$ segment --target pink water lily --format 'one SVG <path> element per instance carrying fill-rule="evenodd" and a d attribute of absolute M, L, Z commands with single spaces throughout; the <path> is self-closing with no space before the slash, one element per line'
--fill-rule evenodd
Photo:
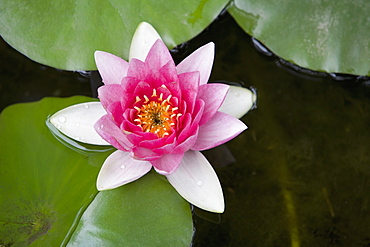
<path fill-rule="evenodd" d="M 229 141 L 247 128 L 239 119 L 226 113 L 230 110 L 233 115 L 240 116 L 250 109 L 256 96 L 247 89 L 233 87 L 230 94 L 228 85 L 215 83 L 207 84 L 211 72 L 214 56 L 214 43 L 209 43 L 201 47 L 176 66 L 167 48 L 154 28 L 147 23 L 141 23 L 136 31 L 131 44 L 129 62 L 109 53 L 98 51 L 94 52 L 96 63 L 105 85 L 98 89 L 100 102 L 90 102 L 66 108 L 52 116 L 51 121 L 65 134 L 80 141 L 92 144 L 103 145 L 109 144 L 118 149 L 105 160 L 96 182 L 98 190 L 112 189 L 133 181 L 146 174 L 153 167 L 159 173 L 166 176 L 168 180 L 181 196 L 193 204 L 203 209 L 214 212 L 224 212 L 224 201 L 221 186 L 216 174 L 207 160 L 199 151 L 209 149 Z M 243 96 L 236 107 L 235 100 Z M 241 109 L 236 114 L 235 108 Z"/>

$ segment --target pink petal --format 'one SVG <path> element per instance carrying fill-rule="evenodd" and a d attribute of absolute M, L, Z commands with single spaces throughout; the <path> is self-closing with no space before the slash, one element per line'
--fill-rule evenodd
<path fill-rule="evenodd" d="M 181 94 L 180 86 L 176 68 L 172 60 L 166 64 L 158 71 L 162 78 L 162 82 L 159 84 L 157 81 L 156 87 L 163 87 L 162 85 L 166 86 L 167 89 L 171 92 L 172 96 L 177 97 L 179 97 Z"/>
<path fill-rule="evenodd" d="M 145 63 L 143 61 L 133 58 L 135 59 L 131 59 L 130 62 L 129 68 L 127 73 L 127 77 L 131 77 L 136 79 L 140 81 L 143 81 L 147 78 L 148 74 L 150 71 Z M 127 85 L 126 82 L 125 84 Z"/>
<path fill-rule="evenodd" d="M 205 102 L 201 99 L 197 99 L 195 103 L 195 107 L 194 107 L 192 115 L 193 119 L 193 120 L 192 124 L 196 124 L 199 125 L 200 121 L 203 116 L 205 109 Z"/>
<path fill-rule="evenodd" d="M 186 114 L 180 117 L 179 120 L 182 122 L 178 123 L 178 130 L 177 134 L 178 142 L 182 142 L 189 136 L 189 132 L 191 127 L 192 117 L 190 113 L 186 113 Z"/>
<path fill-rule="evenodd" d="M 132 153 L 135 159 L 150 161 L 152 161 L 160 158 L 162 156 L 156 153 L 151 149 L 136 146 L 132 149 Z"/>
<path fill-rule="evenodd" d="M 171 82 L 172 83 L 177 82 L 179 81 L 176 67 L 173 61 L 173 60 L 168 61 L 165 65 L 160 68 L 159 73 L 164 77 L 167 82 Z M 159 86 L 161 86 L 160 84 Z"/>
<path fill-rule="evenodd" d="M 100 102 L 87 102 L 85 103 L 77 104 L 63 109 L 59 111 L 50 117 L 50 122 L 61 132 L 67 136 L 78 141 L 85 143 L 97 145 L 109 145 L 96 131 L 94 128 L 94 124 L 106 113 Z"/>
<path fill-rule="evenodd" d="M 200 126 L 197 141 L 191 149 L 194 150 L 200 150 L 198 151 L 209 149 L 222 144 L 232 139 L 247 128 L 247 127 L 243 122 L 238 119 L 227 114 L 221 112 L 217 112 L 212 119 L 211 119 L 204 125 Z"/>
<path fill-rule="evenodd" d="M 120 129 L 124 132 L 126 132 L 127 136 L 127 137 L 132 143 L 136 143 L 136 141 L 132 141 L 130 140 L 129 135 L 136 132 L 142 133 L 142 128 L 133 123 L 131 120 L 127 120 L 127 116 L 132 109 L 126 109 L 126 110 L 123 115 L 124 117 L 124 122 L 123 120 L 120 126 Z M 142 138 L 142 136 L 138 137 L 141 138 Z M 152 132 L 153 136 L 156 136 L 153 134 Z M 148 134 L 147 136 L 144 137 L 148 137 Z M 150 137 L 150 134 L 149 135 Z"/>
<path fill-rule="evenodd" d="M 124 94 L 124 90 L 122 86 L 117 84 L 111 84 L 109 85 L 105 85 L 98 88 L 98 93 L 101 104 L 106 108 L 108 105 L 112 103 L 121 101 L 122 95 Z"/>
<path fill-rule="evenodd" d="M 166 64 L 165 66 L 160 69 L 160 70 L 149 68 L 150 73 L 148 73 L 146 78 L 143 80 L 149 83 L 150 83 L 151 88 L 159 88 L 163 85 L 167 87 L 171 92 L 173 96 L 178 95 L 173 93 L 178 93 L 175 91 L 179 89 L 177 75 L 173 75 L 176 76 L 175 81 L 170 80 L 168 82 L 167 78 L 171 72 L 166 70 Z M 175 90 L 171 89 L 174 88 Z"/>
<path fill-rule="evenodd" d="M 200 121 L 204 108 L 204 101 L 202 100 L 197 100 L 195 104 L 194 110 L 192 116 L 188 113 L 181 117 L 181 125 L 185 127 L 184 128 L 178 130 L 178 143 L 181 143 L 186 139 L 197 134 L 199 123 L 199 119 Z"/>
<path fill-rule="evenodd" d="M 131 131 L 132 126 L 129 125 L 133 124 L 128 122 L 129 121 L 124 121 L 121 126 L 121 129 L 126 132 L 130 132 L 132 131 L 132 133 L 128 133 L 127 136 L 128 140 L 130 140 L 130 142 L 136 145 L 137 145 L 144 140 L 152 140 L 157 138 L 157 135 L 153 133 L 149 132 L 142 132 L 141 129 L 141 127 L 135 126 L 139 128 L 140 128 L 140 130 L 136 131 L 136 130 Z"/>
<path fill-rule="evenodd" d="M 150 84 L 144 81 L 140 81 L 136 86 L 133 94 L 136 95 L 141 96 L 146 95 L 148 97 L 152 95 L 153 91 L 153 89 Z"/>
<path fill-rule="evenodd" d="M 184 155 L 184 153 L 180 153 L 178 154 L 168 154 L 162 155 L 162 157 L 156 160 L 152 161 L 151 162 L 151 163 L 158 173 L 163 175 L 167 175 L 173 173 L 179 166 Z"/>
<path fill-rule="evenodd" d="M 180 144 L 175 147 L 172 152 L 175 153 L 183 153 L 187 151 L 192 148 L 197 139 L 198 131 L 198 124 L 197 126 L 196 124 L 194 133 L 193 135 L 189 137 Z"/>
<path fill-rule="evenodd" d="M 180 81 L 181 92 L 182 96 L 182 100 L 186 101 L 189 108 L 189 109 L 193 109 L 196 97 L 197 97 L 199 85 L 199 72 L 197 71 L 193 71 L 195 72 L 191 72 L 180 74 L 178 77 Z"/>
<path fill-rule="evenodd" d="M 95 61 L 100 74 L 103 80 L 104 84 L 120 84 L 122 79 L 126 76 L 129 65 L 126 61 L 112 54 L 106 52 L 100 51 L 95 51 L 94 55 L 95 57 Z"/>
<path fill-rule="evenodd" d="M 147 161 L 141 161 L 131 158 L 128 152 L 117 150 L 108 157 L 105 161 L 99 173 L 97 180 L 97 188 L 99 191 L 111 189 L 115 188 L 133 181 L 141 177 L 151 170 L 152 165 Z"/>
<path fill-rule="evenodd" d="M 141 22 L 138 26 L 136 30 L 132 39 L 130 48 L 129 57 L 130 62 L 132 58 L 135 58 L 144 61 L 147 56 L 150 49 L 152 47 L 156 40 L 161 39 L 161 38 L 157 32 L 150 24 L 146 22 Z"/>
<path fill-rule="evenodd" d="M 156 89 L 157 91 L 157 95 L 163 94 L 163 99 L 166 99 L 170 96 L 168 95 L 172 95 L 170 101 L 173 105 L 174 103 L 172 99 L 172 98 L 177 97 L 179 97 L 181 94 L 181 90 L 180 92 L 179 87 L 178 83 L 174 83 L 170 86 L 176 91 L 174 95 L 169 89 L 169 87 L 165 86 L 165 87 L 161 85 L 160 87 Z M 171 86 L 176 86 L 174 87 Z"/>
<path fill-rule="evenodd" d="M 103 139 L 118 149 L 125 151 L 129 150 L 133 147 L 132 143 L 128 140 L 126 136 L 118 126 L 112 121 L 110 116 L 107 114 L 100 118 L 94 125 L 95 129 Z"/>
<path fill-rule="evenodd" d="M 158 148 L 152 150 L 157 153 L 162 155 L 166 154 L 171 153 L 176 146 L 176 143 L 174 142 L 170 143 L 169 143 L 159 148 Z M 174 135 L 175 134 L 171 135 L 174 136 Z"/>
<path fill-rule="evenodd" d="M 106 110 L 108 113 L 112 118 L 117 126 L 119 126 L 124 119 L 123 116 L 123 110 L 121 104 L 122 103 L 118 101 L 118 102 L 111 103 L 106 109 Z"/>
<path fill-rule="evenodd" d="M 140 142 L 140 146 L 145 148 L 149 148 L 153 150 L 154 152 L 157 148 L 164 147 L 162 146 L 166 145 L 166 138 L 156 138 L 158 139 L 148 140 L 144 140 Z"/>
<path fill-rule="evenodd" d="M 147 58 L 146 56 L 145 62 L 150 68 L 158 70 L 169 62 L 172 61 L 172 63 L 174 63 L 171 55 L 168 49 L 162 40 L 157 40 L 152 47 L 149 52 Z"/>
<path fill-rule="evenodd" d="M 221 186 L 216 173 L 205 157 L 199 152 L 193 151 L 186 152 L 178 169 L 172 174 L 166 176 L 171 185 L 175 188 L 182 197 L 194 205 L 202 209 L 213 212 L 222 213 L 224 210 L 224 200 Z"/>
<path fill-rule="evenodd" d="M 211 42 L 199 48 L 191 54 L 186 58 L 177 66 L 178 74 L 195 71 L 199 71 L 200 73 L 200 85 L 205 84 L 207 83 L 212 69 L 214 57 L 214 44 L 215 43 Z"/>
<path fill-rule="evenodd" d="M 212 83 L 211 84 L 207 84 L 199 86 L 199 90 L 197 98 L 201 99 L 205 102 L 204 111 L 201 119 L 199 123 L 201 125 L 205 124 L 206 123 L 212 118 L 219 108 L 224 100 L 226 95 L 229 88 L 229 86 L 224 84 Z"/>

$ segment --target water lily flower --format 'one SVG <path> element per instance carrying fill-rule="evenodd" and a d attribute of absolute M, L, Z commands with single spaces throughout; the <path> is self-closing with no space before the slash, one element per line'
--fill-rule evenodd
<path fill-rule="evenodd" d="M 214 56 L 214 46 L 212 42 L 201 47 L 176 66 L 167 48 L 154 28 L 146 22 L 140 24 L 134 35 L 130 49 L 129 62 L 109 53 L 101 51 L 95 51 L 96 63 L 105 85 L 98 89 L 100 102 L 90 102 L 76 105 L 63 109 L 52 116 L 50 120 L 65 135 L 85 143 L 100 145 L 111 145 L 118 149 L 105 160 L 97 179 L 97 187 L 99 191 L 115 188 L 136 180 L 154 168 L 158 173 L 164 175 L 181 196 L 196 206 L 212 212 L 224 212 L 224 201 L 221 185 L 213 168 L 200 151 L 212 148 L 230 140 L 248 127 L 235 116 L 240 117 L 250 109 L 255 99 L 255 95 L 247 89 L 232 87 L 219 83 L 207 84 L 212 68 Z M 231 112 L 234 116 L 226 113 Z"/>

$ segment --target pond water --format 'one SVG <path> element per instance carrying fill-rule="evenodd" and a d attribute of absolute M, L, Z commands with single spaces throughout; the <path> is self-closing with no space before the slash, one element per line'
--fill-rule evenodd
<path fill-rule="evenodd" d="M 252 110 L 242 119 L 250 129 L 225 145 L 204 153 L 215 167 L 223 187 L 226 206 L 225 214 L 217 215 L 194 209 L 195 232 L 193 246 L 370 246 L 370 213 L 369 209 L 370 181 L 370 97 L 369 78 L 344 75 L 330 75 L 297 68 L 293 69 L 291 65 L 266 51 L 262 53 L 256 48 L 252 39 L 242 31 L 226 13 L 217 19 L 210 27 L 197 37 L 177 48 L 173 55 L 178 62 L 202 44 L 212 41 L 216 43 L 216 59 L 210 81 L 227 81 L 254 88 L 258 95 L 257 108 Z M 91 72 L 83 73 L 60 71 L 32 62 L 2 42 L 0 46 L 1 58 L 0 109 L 13 103 L 34 101 L 46 96 L 92 95 L 90 83 Z"/>

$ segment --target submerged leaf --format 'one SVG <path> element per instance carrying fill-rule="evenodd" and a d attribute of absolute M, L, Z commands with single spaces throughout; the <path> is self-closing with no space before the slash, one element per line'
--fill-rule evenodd
<path fill-rule="evenodd" d="M 362 75 L 370 75 L 370 31 L 370 24 L 369 19 L 370 5 L 367 0 L 354 1 L 350 0 L 339 0 L 334 2 L 325 0 L 313 1 L 299 1 L 291 0 L 277 1 L 269 0 L 263 1 L 241 0 L 234 0 L 229 11 L 241 27 L 249 34 L 253 36 L 279 56 L 300 66 L 319 71 L 346 73 Z"/>

